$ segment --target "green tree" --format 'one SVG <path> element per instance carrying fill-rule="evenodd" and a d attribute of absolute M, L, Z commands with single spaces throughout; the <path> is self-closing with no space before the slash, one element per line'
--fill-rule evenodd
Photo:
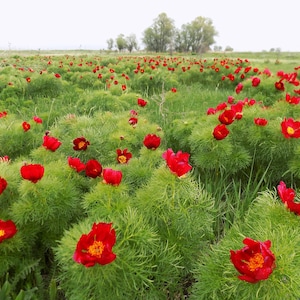
<path fill-rule="evenodd" d="M 215 43 L 214 37 L 218 34 L 214 27 L 211 19 L 199 16 L 194 20 L 190 23 L 182 25 L 180 33 L 181 43 L 181 48 L 183 48 L 185 52 L 190 51 L 197 53 L 201 53 L 205 52 L 209 49 L 211 45 Z"/>
<path fill-rule="evenodd" d="M 112 38 L 111 38 L 106 41 L 107 43 L 107 48 L 108 50 L 112 50 L 114 42 Z"/>
<path fill-rule="evenodd" d="M 154 21 L 153 25 L 145 30 L 143 34 L 143 38 L 142 40 L 148 51 L 162 52 L 166 52 L 170 48 L 172 48 L 174 35 L 175 31 L 174 21 L 168 17 L 166 13 L 161 13 Z"/>
<path fill-rule="evenodd" d="M 126 46 L 127 50 L 131 53 L 133 49 L 138 50 L 138 46 L 137 39 L 135 34 L 132 34 L 126 37 Z"/>
<path fill-rule="evenodd" d="M 125 49 L 127 48 L 126 40 L 125 39 L 124 34 L 120 34 L 116 39 L 116 44 L 117 48 L 120 52 Z"/>

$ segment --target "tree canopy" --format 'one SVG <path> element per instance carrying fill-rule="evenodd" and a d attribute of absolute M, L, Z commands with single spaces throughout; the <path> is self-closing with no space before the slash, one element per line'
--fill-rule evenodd
<path fill-rule="evenodd" d="M 172 51 L 174 50 L 178 52 L 187 52 L 202 53 L 208 51 L 215 42 L 214 37 L 218 34 L 214 27 L 211 19 L 200 16 L 194 19 L 192 22 L 182 25 L 180 29 L 176 29 L 173 19 L 169 18 L 166 13 L 161 13 L 154 20 L 152 25 L 144 30 L 142 39 L 142 43 L 145 45 L 145 49 L 149 51 L 160 52 Z M 133 34 L 125 38 L 123 34 L 120 34 L 116 40 L 116 48 L 120 51 L 126 49 L 130 52 L 138 47 L 136 36 Z M 111 49 L 111 39 L 107 41 L 109 49 Z"/>

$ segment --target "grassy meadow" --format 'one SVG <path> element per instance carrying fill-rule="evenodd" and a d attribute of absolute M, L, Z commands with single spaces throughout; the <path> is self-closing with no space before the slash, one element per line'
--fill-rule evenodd
<path fill-rule="evenodd" d="M 0 199 L 2 206 L 0 213 L 0 299 L 47 299 L 51 300 L 186 299 L 300 299 L 299 267 L 300 256 L 298 190 L 300 183 L 300 53 L 269 52 L 253 53 L 208 53 L 201 55 L 169 55 L 153 53 L 124 54 L 101 51 L 68 50 L 62 51 L 0 51 Z M 232 258 L 236 250 L 240 260 Z"/>

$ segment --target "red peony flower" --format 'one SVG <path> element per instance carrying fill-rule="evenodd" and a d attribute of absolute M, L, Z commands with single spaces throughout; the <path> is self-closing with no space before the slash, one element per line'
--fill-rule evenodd
<path fill-rule="evenodd" d="M 179 178 L 189 172 L 192 168 L 192 167 L 189 163 L 189 158 L 190 154 L 185 152 L 179 151 L 175 154 L 171 148 L 168 149 L 162 155 L 163 159 L 165 159 L 168 166 L 172 173 L 176 174 Z"/>
<path fill-rule="evenodd" d="M 93 159 L 90 159 L 86 164 L 85 168 L 85 172 L 86 176 L 93 178 L 95 178 L 101 176 L 102 170 L 102 166 L 97 160 Z"/>
<path fill-rule="evenodd" d="M 0 177 L 0 195 L 3 193 L 7 186 L 7 182 L 4 178 Z"/>
<path fill-rule="evenodd" d="M 7 116 L 7 112 L 6 111 L 2 111 L 1 113 L 0 111 L 0 118 L 3 118 Z"/>
<path fill-rule="evenodd" d="M 254 123 L 259 126 L 265 126 L 269 123 L 268 122 L 266 119 L 262 118 L 254 118 Z"/>
<path fill-rule="evenodd" d="M 277 186 L 277 190 L 280 198 L 285 205 L 290 211 L 295 213 L 298 215 L 300 215 L 300 204 L 299 202 L 295 202 L 295 198 L 296 194 L 295 190 L 291 188 L 286 188 L 286 184 L 282 181 L 279 182 L 281 183 Z"/>
<path fill-rule="evenodd" d="M 94 223 L 91 231 L 87 234 L 83 234 L 80 238 L 77 244 L 76 249 L 73 256 L 74 261 L 78 263 L 82 264 L 86 267 L 92 267 L 97 263 L 101 265 L 105 265 L 111 263 L 116 259 L 116 254 L 112 253 L 112 249 L 116 241 L 116 235 L 115 231 L 112 227 L 112 223 Z"/>
<path fill-rule="evenodd" d="M 57 78 L 61 78 L 61 75 L 59 73 L 55 73 L 54 76 Z"/>
<path fill-rule="evenodd" d="M 107 168 L 103 170 L 103 181 L 104 183 L 113 185 L 117 186 L 121 183 L 122 177 L 122 172 L 117 170 L 109 169 L 111 168 Z"/>
<path fill-rule="evenodd" d="M 84 168 L 86 167 L 84 163 L 78 158 L 76 158 L 68 157 L 68 163 L 71 168 L 75 169 L 78 173 L 86 169 Z"/>
<path fill-rule="evenodd" d="M 27 77 L 26 80 L 29 84 L 31 82 L 31 78 L 29 77 Z"/>
<path fill-rule="evenodd" d="M 137 103 L 139 106 L 143 107 L 147 105 L 147 101 L 143 100 L 145 99 L 138 98 Z"/>
<path fill-rule="evenodd" d="M 41 124 L 42 124 L 43 120 L 42 122 L 42 119 L 37 116 L 34 116 L 33 119 L 36 123 Z"/>
<path fill-rule="evenodd" d="M 162 139 L 158 136 L 154 134 L 149 134 L 145 136 L 143 142 L 144 146 L 148 148 L 149 149 L 155 150 L 156 149 L 160 146 L 161 140 Z"/>
<path fill-rule="evenodd" d="M 296 121 L 292 118 L 286 119 L 285 117 L 284 121 L 281 122 L 281 126 L 282 132 L 285 138 L 299 138 L 300 136 L 300 121 Z"/>
<path fill-rule="evenodd" d="M 42 146 L 46 149 L 51 151 L 54 152 L 60 147 L 62 143 L 57 139 L 57 138 L 49 136 L 49 132 L 46 132 L 46 133 L 43 138 L 43 142 Z"/>
<path fill-rule="evenodd" d="M 132 157 L 132 153 L 128 152 L 128 149 L 120 150 L 122 149 L 117 149 L 116 151 L 117 155 L 117 159 L 118 163 L 123 164 L 129 163 L 128 162 Z"/>
<path fill-rule="evenodd" d="M 229 133 L 229 131 L 226 126 L 225 124 L 220 124 L 218 125 L 214 128 L 213 133 L 214 138 L 218 140 L 222 140 L 222 139 L 226 138 Z"/>
<path fill-rule="evenodd" d="M 0 243 L 1 243 L 6 239 L 12 238 L 17 232 L 17 229 L 15 223 L 11 220 L 6 221 L 0 220 Z"/>
<path fill-rule="evenodd" d="M 253 78 L 252 79 L 252 85 L 253 87 L 257 87 L 260 83 L 261 80 L 259 79 L 261 78 L 255 77 Z"/>
<path fill-rule="evenodd" d="M 243 90 L 243 84 L 241 83 L 239 83 L 236 87 L 235 91 L 237 95 L 238 94 Z"/>
<path fill-rule="evenodd" d="M 221 102 L 223 103 L 219 103 L 216 107 L 216 111 L 220 111 L 226 109 L 227 107 L 227 103 L 225 102 Z"/>
<path fill-rule="evenodd" d="M 252 283 L 255 283 L 262 280 L 266 280 L 270 276 L 273 271 L 275 267 L 275 258 L 274 254 L 270 251 L 271 243 L 270 239 L 264 242 L 256 241 L 250 238 L 246 238 L 242 241 L 246 246 L 241 249 L 236 251 L 230 250 L 230 257 L 231 261 L 237 270 L 241 275 L 238 276 L 239 279 Z"/>
<path fill-rule="evenodd" d="M 121 87 L 123 91 L 125 91 L 127 87 L 126 87 L 125 83 L 124 85 L 123 83 Z"/>
<path fill-rule="evenodd" d="M 177 90 L 174 86 L 172 89 L 171 87 L 171 92 L 176 93 L 177 91 Z"/>
<path fill-rule="evenodd" d="M 21 175 L 23 178 L 24 179 L 28 180 L 34 183 L 36 183 L 43 177 L 44 173 L 44 168 L 42 165 L 38 164 L 26 164 L 22 166 L 20 170 Z"/>
<path fill-rule="evenodd" d="M 5 156 L 0 157 L 0 163 L 9 163 L 10 161 L 10 160 L 9 156 L 5 155 Z"/>
<path fill-rule="evenodd" d="M 131 117 L 128 121 L 130 125 L 133 125 L 134 126 L 138 123 L 138 119 L 134 117 Z"/>
<path fill-rule="evenodd" d="M 292 96 L 290 94 L 286 93 L 286 102 L 291 103 L 289 104 L 294 104 L 296 105 L 300 103 L 300 97 Z"/>
<path fill-rule="evenodd" d="M 285 90 L 284 83 L 281 81 L 277 81 L 279 82 L 275 82 L 275 84 L 274 84 L 276 89 L 280 91 L 284 91 Z"/>
<path fill-rule="evenodd" d="M 73 149 L 77 151 L 86 150 L 87 148 L 90 144 L 90 143 L 86 138 L 82 137 L 78 137 L 73 140 L 73 145 L 74 143 Z"/>
<path fill-rule="evenodd" d="M 229 125 L 234 121 L 236 113 L 235 111 L 231 109 L 226 109 L 228 110 L 224 110 L 219 116 L 218 119 L 222 124 Z"/>
<path fill-rule="evenodd" d="M 210 107 L 209 109 L 208 107 L 206 114 L 208 115 L 212 115 L 216 114 L 216 109 L 212 107 Z"/>
<path fill-rule="evenodd" d="M 25 133 L 26 131 L 30 130 L 31 126 L 30 124 L 24 121 L 22 124 L 22 126 Z"/>

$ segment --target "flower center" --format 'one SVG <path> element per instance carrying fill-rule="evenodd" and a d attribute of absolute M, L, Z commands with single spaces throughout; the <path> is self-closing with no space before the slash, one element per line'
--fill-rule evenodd
<path fill-rule="evenodd" d="M 124 164 L 128 161 L 127 160 L 125 156 L 124 155 L 120 155 L 119 157 L 118 155 L 118 159 L 119 163 Z"/>
<path fill-rule="evenodd" d="M 293 135 L 295 132 L 295 130 L 291 127 L 287 127 L 287 132 L 289 135 Z"/>
<path fill-rule="evenodd" d="M 257 268 L 261 268 L 263 267 L 264 259 L 263 255 L 260 253 L 256 253 L 254 256 L 249 259 L 249 262 L 247 262 L 249 270 L 252 272 L 256 270 Z"/>
<path fill-rule="evenodd" d="M 1 229 L 0 232 L 0 237 L 4 236 L 5 235 L 5 231 Z"/>
<path fill-rule="evenodd" d="M 85 146 L 85 142 L 84 141 L 80 141 L 78 144 L 78 148 L 81 149 Z"/>
<path fill-rule="evenodd" d="M 89 254 L 98 258 L 101 258 L 104 248 L 104 244 L 100 241 L 94 241 L 94 243 L 88 247 L 88 252 Z"/>

